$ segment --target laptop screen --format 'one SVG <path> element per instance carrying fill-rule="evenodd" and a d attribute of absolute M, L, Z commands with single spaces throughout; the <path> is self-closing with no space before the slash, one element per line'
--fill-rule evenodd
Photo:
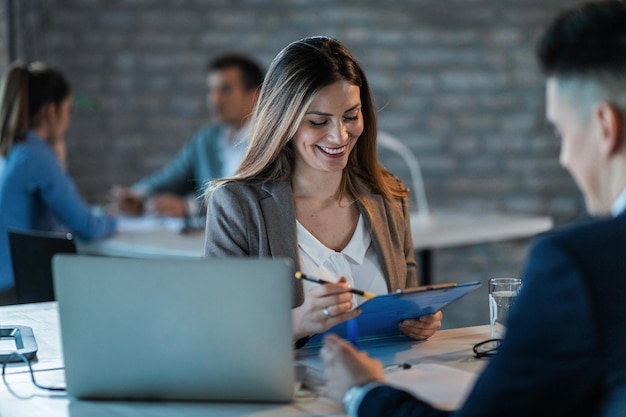
<path fill-rule="evenodd" d="M 53 274 L 56 297 L 58 301 L 68 393 L 79 398 L 97 398 L 284 402 L 292 400 L 294 383 L 291 319 L 292 268 L 289 260 L 241 258 L 203 259 L 138 259 L 73 255 L 56 255 L 53 260 Z"/>

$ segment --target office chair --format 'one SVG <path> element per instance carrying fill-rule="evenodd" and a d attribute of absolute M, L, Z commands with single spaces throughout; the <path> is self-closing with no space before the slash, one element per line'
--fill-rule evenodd
<path fill-rule="evenodd" d="M 418 160 L 410 149 L 402 142 L 397 138 L 386 132 L 378 131 L 377 145 L 400 156 L 407 166 L 410 175 L 411 185 L 410 189 L 414 197 L 417 208 L 417 220 L 428 222 L 430 213 L 425 191 L 421 170 Z"/>
<path fill-rule="evenodd" d="M 55 301 L 51 263 L 52 256 L 57 253 L 78 253 L 71 233 L 58 233 L 28 230 L 8 230 L 8 236 L 14 275 L 16 295 L 18 303 L 25 303 L 49 301 Z"/>

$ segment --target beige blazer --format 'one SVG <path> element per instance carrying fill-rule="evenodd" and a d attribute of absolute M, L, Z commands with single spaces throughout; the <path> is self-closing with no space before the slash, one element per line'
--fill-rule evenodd
<path fill-rule="evenodd" d="M 213 191 L 208 199 L 205 247 L 205 257 L 252 256 L 279 258 L 288 258 L 293 261 L 294 272 L 300 268 L 294 200 L 291 187 L 289 182 L 279 182 L 257 185 L 241 182 L 233 182 L 222 185 Z M 362 184 L 357 184 L 358 189 L 364 197 L 357 202 L 360 212 L 371 235 L 372 241 L 390 292 L 417 285 L 417 273 L 410 227 L 410 214 L 407 199 L 392 202 L 372 192 Z M 302 281 L 293 278 L 293 306 L 299 306 L 304 302 Z"/>

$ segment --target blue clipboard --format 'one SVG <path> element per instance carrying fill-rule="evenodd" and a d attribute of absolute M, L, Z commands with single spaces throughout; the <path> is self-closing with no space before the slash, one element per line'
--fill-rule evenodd
<path fill-rule="evenodd" d="M 412 319 L 428 314 L 432 314 L 481 286 L 481 282 L 469 282 L 465 283 L 454 283 L 438 284 L 410 289 L 406 291 L 377 296 L 362 303 L 358 308 L 362 310 L 361 314 L 355 319 L 359 330 L 359 337 L 360 341 L 398 336 L 402 334 L 398 327 L 398 323 L 405 319 Z M 310 339 L 306 346 L 313 346 L 321 343 L 325 333 L 333 333 L 348 339 L 348 327 L 346 322 L 338 324 L 323 334 L 317 334 Z"/>

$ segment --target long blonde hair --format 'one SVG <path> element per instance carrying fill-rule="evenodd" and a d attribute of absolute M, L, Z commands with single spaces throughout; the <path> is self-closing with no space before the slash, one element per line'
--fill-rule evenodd
<path fill-rule="evenodd" d="M 316 93 L 335 82 L 343 80 L 359 87 L 364 125 L 364 129 L 348 159 L 337 198 L 338 202 L 347 193 L 359 198 L 354 181 L 358 178 L 373 191 L 383 194 L 387 198 L 405 197 L 409 192 L 401 183 L 381 166 L 377 158 L 376 147 L 377 124 L 374 104 L 366 77 L 361 67 L 345 46 L 335 39 L 319 36 L 307 38 L 291 43 L 276 56 L 269 68 L 262 86 L 259 98 L 251 119 L 251 129 L 249 146 L 243 160 L 234 176 L 211 181 L 207 189 L 207 195 L 220 184 L 236 181 L 259 183 L 285 181 L 291 177 L 294 164 L 294 152 L 291 141 Z"/>

